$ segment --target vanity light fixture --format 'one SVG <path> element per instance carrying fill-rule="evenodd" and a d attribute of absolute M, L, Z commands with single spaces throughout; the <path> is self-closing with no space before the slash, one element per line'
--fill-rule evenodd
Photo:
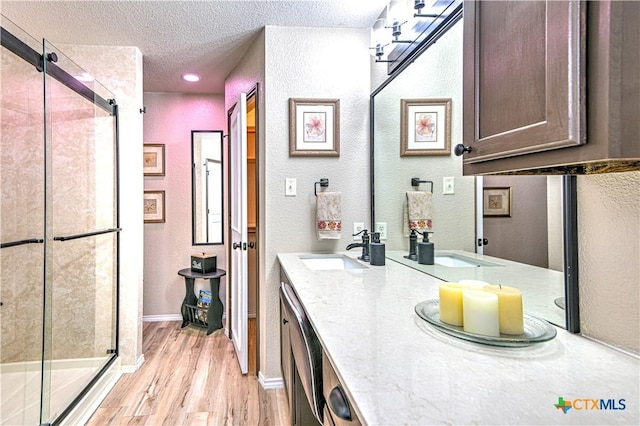
<path fill-rule="evenodd" d="M 200 80 L 200 76 L 196 74 L 192 73 L 186 73 L 182 75 L 182 79 L 188 82 L 197 82 Z"/>
<path fill-rule="evenodd" d="M 390 72 L 410 56 L 423 45 L 426 40 L 439 33 L 440 29 L 462 16 L 462 0 L 390 0 L 374 23 L 371 30 L 371 43 L 369 48 L 372 55 L 376 57 L 376 62 L 383 62 L 390 63 L 389 68 Z M 404 46 L 393 47 L 394 44 L 404 44 Z M 399 39 L 402 35 L 404 40 Z"/>
<path fill-rule="evenodd" d="M 409 22 L 410 12 L 408 0 L 391 0 L 387 7 L 387 28 L 391 28 L 392 43 L 411 43 L 414 41 L 408 40 L 399 40 L 398 38 L 402 33 L 402 25 L 403 25 Z"/>

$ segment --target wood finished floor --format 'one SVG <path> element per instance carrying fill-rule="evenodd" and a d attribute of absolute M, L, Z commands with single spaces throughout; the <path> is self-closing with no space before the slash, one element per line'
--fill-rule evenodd
<path fill-rule="evenodd" d="M 254 375 L 241 375 L 232 342 L 220 330 L 207 337 L 206 330 L 190 326 L 180 329 L 180 322 L 144 322 L 143 337 L 143 351 L 146 361 L 139 370 L 132 374 L 123 375 L 86 425 L 264 425 L 290 425 L 287 399 L 284 389 L 264 391 Z"/>

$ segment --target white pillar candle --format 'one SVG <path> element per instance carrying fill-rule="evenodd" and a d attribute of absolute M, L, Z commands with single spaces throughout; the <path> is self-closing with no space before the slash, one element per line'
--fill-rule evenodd
<path fill-rule="evenodd" d="M 474 290 L 470 289 L 463 291 L 462 295 L 463 301 L 463 328 L 466 332 L 496 337 L 500 337 L 498 295 L 482 290 Z"/>

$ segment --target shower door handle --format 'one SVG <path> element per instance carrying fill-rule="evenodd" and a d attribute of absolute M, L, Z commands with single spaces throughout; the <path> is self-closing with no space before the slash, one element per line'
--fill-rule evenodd
<path fill-rule="evenodd" d="M 488 245 L 488 239 L 486 238 L 478 238 L 477 243 L 479 247 L 485 246 Z"/>

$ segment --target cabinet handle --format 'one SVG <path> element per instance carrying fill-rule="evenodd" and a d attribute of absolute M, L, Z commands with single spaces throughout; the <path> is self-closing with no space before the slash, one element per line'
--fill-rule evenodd
<path fill-rule="evenodd" d="M 343 420 L 347 421 L 351 421 L 352 419 L 351 411 L 346 397 L 342 389 L 341 385 L 338 385 L 332 389 L 329 395 L 329 406 L 336 416 Z"/>
<path fill-rule="evenodd" d="M 472 152 L 472 150 L 471 146 L 467 146 L 466 148 L 463 144 L 457 144 L 454 148 L 454 152 L 456 156 L 462 156 L 463 154 Z"/>
<path fill-rule="evenodd" d="M 283 324 L 287 324 L 289 321 L 287 319 L 283 318 L 282 321 Z"/>

